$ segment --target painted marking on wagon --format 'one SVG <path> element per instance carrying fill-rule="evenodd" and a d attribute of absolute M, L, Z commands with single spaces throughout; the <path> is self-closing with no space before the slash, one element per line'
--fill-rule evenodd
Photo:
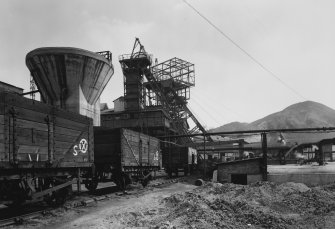
<path fill-rule="evenodd" d="M 74 151 L 73 154 L 75 156 L 77 156 L 80 152 L 84 154 L 88 151 L 88 143 L 86 139 L 81 139 L 79 143 L 80 144 L 74 145 L 73 150 Z"/>
<path fill-rule="evenodd" d="M 158 156 L 158 151 L 156 151 L 154 155 L 153 161 L 154 160 L 158 160 L 159 159 Z"/>
<path fill-rule="evenodd" d="M 32 156 L 30 156 L 35 154 L 30 154 L 29 152 L 28 157 L 30 162 L 34 161 L 33 160 Z M 39 160 L 39 155 L 37 152 L 36 157 L 36 162 L 40 161 Z"/>

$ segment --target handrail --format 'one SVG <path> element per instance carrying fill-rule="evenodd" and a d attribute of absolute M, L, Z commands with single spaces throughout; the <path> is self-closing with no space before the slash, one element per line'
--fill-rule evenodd
<path fill-rule="evenodd" d="M 109 51 L 102 51 L 98 52 L 95 52 L 98 54 L 104 56 L 107 60 L 112 61 L 112 53 Z"/>

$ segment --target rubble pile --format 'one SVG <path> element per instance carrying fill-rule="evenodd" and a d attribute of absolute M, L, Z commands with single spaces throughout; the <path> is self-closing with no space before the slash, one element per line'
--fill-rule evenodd
<path fill-rule="evenodd" d="M 335 228 L 335 184 L 326 186 L 310 188 L 303 184 L 290 182 L 282 184 L 277 184 L 270 182 L 260 182 L 249 185 L 223 184 L 209 182 L 190 191 L 176 194 L 163 198 L 158 207 L 143 205 L 140 210 L 126 213 L 120 213 L 115 216 L 110 218 L 112 222 L 120 222 L 119 226 L 132 227 L 139 227 L 161 229 L 184 228 L 229 228 L 233 229 L 248 228 Z"/>
<path fill-rule="evenodd" d="M 290 182 L 278 185 L 270 182 L 260 182 L 250 185 L 242 185 L 210 183 L 186 193 L 173 195 L 164 200 L 166 204 L 170 209 L 170 213 L 166 218 L 177 228 L 325 228 L 327 223 L 325 217 L 335 210 L 335 186 L 320 187 L 310 188 L 303 184 Z"/>

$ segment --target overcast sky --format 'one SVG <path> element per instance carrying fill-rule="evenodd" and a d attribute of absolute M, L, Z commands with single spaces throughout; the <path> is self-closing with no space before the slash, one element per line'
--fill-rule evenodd
<path fill-rule="evenodd" d="M 118 59 L 119 55 L 131 52 L 135 37 L 139 37 L 146 50 L 161 62 L 175 56 L 195 64 L 196 78 L 196 86 L 192 88 L 190 106 L 200 121 L 207 127 L 216 127 L 232 121 L 250 122 L 282 109 L 294 103 L 310 100 L 322 103 L 334 109 L 335 105 L 335 25 L 335 1 L 283 0 L 187 0 L 223 32 L 277 76 L 279 80 L 264 70 L 203 19 L 181 0 L 132 0 L 112 1 L 66 0 L 28 0 L 0 0 L 0 80 L 29 90 L 29 72 L 25 65 L 25 54 L 38 47 L 53 46 L 78 47 L 92 51 L 110 50 L 113 54 L 115 73 L 102 95 L 102 102 L 107 102 L 111 108 L 112 101 L 123 94 L 123 76 Z"/>

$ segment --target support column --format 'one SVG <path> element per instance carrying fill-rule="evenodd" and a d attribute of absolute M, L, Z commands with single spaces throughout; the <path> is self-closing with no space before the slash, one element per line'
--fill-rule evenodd
<path fill-rule="evenodd" d="M 244 148 L 243 150 L 244 146 L 244 140 L 242 139 L 243 140 L 239 140 L 238 144 L 239 148 L 239 158 L 241 159 L 245 159 L 243 158 Z"/>
<path fill-rule="evenodd" d="M 77 182 L 77 190 L 79 194 L 81 191 L 81 175 L 80 177 L 81 172 L 80 168 L 78 168 L 77 173 L 77 179 L 78 177 Z"/>
<path fill-rule="evenodd" d="M 206 137 L 204 133 L 203 138 L 204 142 L 203 143 L 203 149 L 204 147 L 203 156 L 203 161 L 204 165 L 203 163 L 204 167 L 204 178 L 206 178 Z"/>
<path fill-rule="evenodd" d="M 324 165 L 324 153 L 323 146 L 321 143 L 319 146 L 319 165 Z"/>
<path fill-rule="evenodd" d="M 263 181 L 267 181 L 267 137 L 266 133 L 261 133 L 262 149 L 263 157 L 261 169 L 262 171 L 262 175 Z"/>

